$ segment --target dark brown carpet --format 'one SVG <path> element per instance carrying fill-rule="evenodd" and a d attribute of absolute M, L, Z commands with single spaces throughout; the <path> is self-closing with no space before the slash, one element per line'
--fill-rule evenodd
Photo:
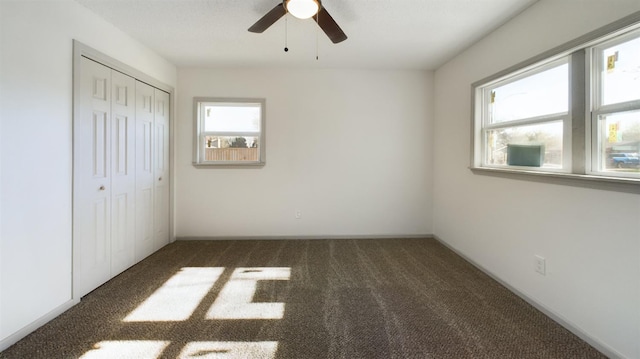
<path fill-rule="evenodd" d="M 431 239 L 367 240 L 335 240 L 234 241 L 179 241 L 169 245 L 86 296 L 79 304 L 1 353 L 0 358 L 79 358 L 102 342 L 157 341 L 166 342 L 160 358 L 175 358 L 183 355 L 194 358 L 233 358 L 233 349 L 210 347 L 185 354 L 186 346 L 198 342 L 248 343 L 259 342 L 277 342 L 276 358 L 605 358 L 599 352 L 516 296 L 435 240 Z M 174 322 L 126 322 L 122 320 L 183 267 L 225 267 L 224 271 L 188 319 Z M 259 281 L 253 302 L 285 302 L 284 316 L 277 320 L 253 319 L 225 320 L 207 319 L 206 314 L 229 279 L 234 269 L 240 267 L 291 267 L 290 280 Z M 247 351 L 240 358 L 256 357 Z M 157 357 L 150 354 L 135 357 Z"/>

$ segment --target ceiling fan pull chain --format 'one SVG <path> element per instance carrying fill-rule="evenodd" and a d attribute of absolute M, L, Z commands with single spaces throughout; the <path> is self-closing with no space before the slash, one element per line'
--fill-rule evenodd
<path fill-rule="evenodd" d="M 319 46 L 318 41 L 319 27 L 315 27 L 316 29 L 316 59 L 318 62 L 319 58 Z M 319 25 L 319 10 L 316 14 L 316 21 Z"/>
<path fill-rule="evenodd" d="M 284 51 L 287 52 L 289 51 L 288 46 L 288 18 L 287 14 L 289 13 L 286 13 L 285 16 L 285 44 Z"/>

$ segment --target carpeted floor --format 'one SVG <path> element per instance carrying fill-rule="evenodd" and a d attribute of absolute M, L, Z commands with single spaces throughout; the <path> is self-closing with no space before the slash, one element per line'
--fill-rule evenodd
<path fill-rule="evenodd" d="M 86 296 L 79 304 L 1 353 L 0 358 L 112 358 L 116 357 L 151 358 L 510 358 L 605 358 L 600 353 L 535 309 L 433 239 L 363 240 L 208 241 L 179 241 L 169 245 Z M 155 303 L 169 304 L 169 309 L 147 311 L 148 319 L 130 320 L 132 313 L 153 295 Z M 270 304 L 251 312 L 252 304 L 224 303 L 224 298 L 241 298 L 247 291 L 252 295 L 248 301 Z M 271 278 L 265 268 L 275 268 L 289 278 Z M 221 308 L 228 317 L 212 317 L 211 307 Z M 191 268 L 211 268 L 200 278 Z M 274 313 L 270 319 L 258 318 L 269 311 Z M 254 280 L 261 275 L 275 280 Z M 239 274 L 234 269 L 250 267 Z M 201 293 L 200 297 L 190 298 L 193 293 Z"/>

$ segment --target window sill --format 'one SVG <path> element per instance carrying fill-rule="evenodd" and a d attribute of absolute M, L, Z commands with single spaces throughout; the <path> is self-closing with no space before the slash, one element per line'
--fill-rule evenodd
<path fill-rule="evenodd" d="M 640 179 L 632 178 L 613 177 L 594 175 L 585 175 L 565 173 L 516 170 L 503 168 L 469 167 L 472 172 L 477 175 L 485 175 L 504 178 L 562 185 L 602 190 L 640 194 Z"/>
<path fill-rule="evenodd" d="M 205 163 L 192 163 L 193 166 L 197 168 L 256 168 L 265 166 L 265 162 L 239 162 L 227 161 L 229 162 Z"/>

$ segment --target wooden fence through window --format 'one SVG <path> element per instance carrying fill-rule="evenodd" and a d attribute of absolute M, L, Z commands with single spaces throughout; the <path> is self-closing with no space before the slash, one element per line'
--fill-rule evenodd
<path fill-rule="evenodd" d="M 205 161 L 258 161 L 258 148 L 205 148 Z"/>

